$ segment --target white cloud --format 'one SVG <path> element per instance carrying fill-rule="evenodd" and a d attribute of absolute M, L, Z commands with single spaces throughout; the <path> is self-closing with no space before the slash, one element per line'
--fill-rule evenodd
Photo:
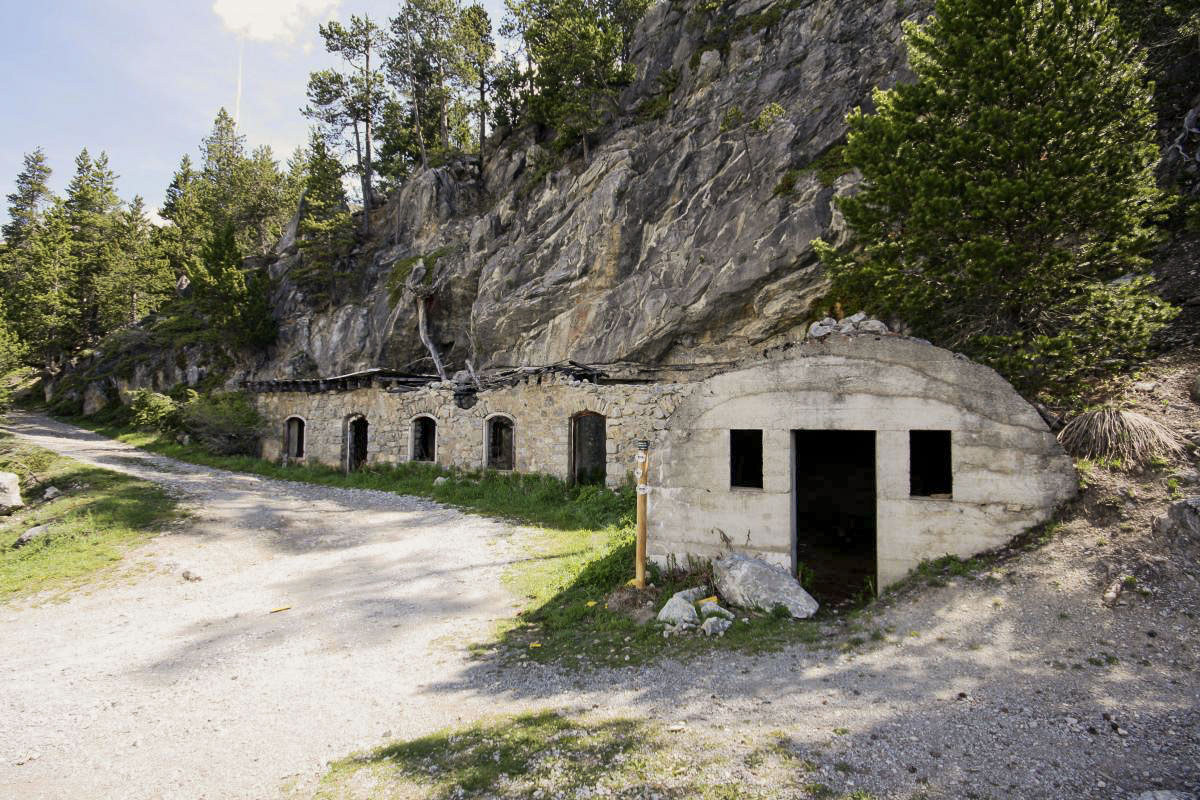
<path fill-rule="evenodd" d="M 341 0 L 214 0 L 213 10 L 227 28 L 252 40 L 290 43 L 315 20 L 325 20 L 340 6 Z"/>

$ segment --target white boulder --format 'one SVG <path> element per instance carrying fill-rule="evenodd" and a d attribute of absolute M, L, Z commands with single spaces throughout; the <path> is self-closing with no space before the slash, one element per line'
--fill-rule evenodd
<path fill-rule="evenodd" d="M 817 601 L 803 589 L 797 581 L 782 568 L 759 559 L 736 553 L 729 553 L 713 562 L 715 580 L 718 593 L 730 603 L 738 606 L 770 612 L 782 605 L 794 618 L 803 619 L 813 616 L 819 608 Z"/>
<path fill-rule="evenodd" d="M 19 478 L 16 474 L 8 472 L 0 472 L 0 516 L 5 516 L 24 506 L 20 491 L 20 483 Z"/>

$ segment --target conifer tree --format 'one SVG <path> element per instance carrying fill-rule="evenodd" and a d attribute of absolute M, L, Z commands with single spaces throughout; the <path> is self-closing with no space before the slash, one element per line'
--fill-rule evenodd
<path fill-rule="evenodd" d="M 303 256 L 302 265 L 293 273 L 297 282 L 316 299 L 331 302 L 337 299 L 342 264 L 354 238 L 352 223 L 345 192 L 342 182 L 344 170 L 338 160 L 330 153 L 324 138 L 313 130 L 306 160 L 307 168 L 303 207 L 299 223 L 299 246 Z"/>
<path fill-rule="evenodd" d="M 147 218 L 143 199 L 136 195 L 129 207 L 119 213 L 114 221 L 114 237 L 106 244 L 105 269 L 97 276 L 96 283 L 101 331 L 105 333 L 134 324 L 160 307 L 170 296 L 174 287 L 174 279 L 166 256 L 153 244 L 150 222 Z"/>
<path fill-rule="evenodd" d="M 109 167 L 107 154 L 103 153 L 93 161 L 85 147 L 76 160 L 76 171 L 67 189 L 65 206 L 72 233 L 72 256 L 75 263 L 74 283 L 72 293 L 79 310 L 78 346 L 95 343 L 104 333 L 101 321 L 98 283 L 115 249 L 114 238 L 117 234 L 115 215 L 120 207 L 120 200 L 116 192 L 116 176 Z"/>
<path fill-rule="evenodd" d="M 1150 232 L 1146 224 L 1159 199 L 1152 172 L 1157 157 L 1147 81 L 1133 41 L 1125 35 L 1105 0 L 1015 0 L 1009 4 L 975 0 L 938 0 L 932 20 L 924 27 L 908 26 L 906 38 L 916 81 L 873 95 L 877 113 L 852 112 L 846 158 L 865 178 L 862 190 L 839 204 L 856 238 L 855 249 L 836 252 L 819 242 L 819 250 L 832 275 L 836 296 L 908 322 L 917 333 L 994 365 L 1023 391 L 1064 400 L 1078 391 L 1082 381 L 1111 372 L 1143 352 L 1153 331 L 1170 315 L 1166 306 L 1148 291 L 1146 279 L 1113 280 L 1139 271 Z"/>
<path fill-rule="evenodd" d="M 492 61 L 495 54 L 495 44 L 492 34 L 492 22 L 486 10 L 480 3 L 474 3 L 463 10 L 456 27 L 456 38 L 459 44 L 459 72 L 462 82 L 478 92 L 474 107 L 478 122 L 479 171 L 482 176 L 488 111 L 487 95 L 492 75 Z"/>
<path fill-rule="evenodd" d="M 61 199 L 57 198 L 30 232 L 27 243 L 28 258 L 37 268 L 24 273 L 10 296 L 8 312 L 18 337 L 28 348 L 30 360 L 46 369 L 56 370 L 78 346 L 81 313 L 75 298 L 75 287 L 78 280 L 70 213 Z"/>
<path fill-rule="evenodd" d="M 15 191 L 7 196 L 9 220 L 4 226 L 2 232 L 3 238 L 10 247 L 20 247 L 37 221 L 41 212 L 53 198 L 48 186 L 48 181 L 52 173 L 43 150 L 39 147 L 24 156 L 23 168 L 16 178 Z"/>

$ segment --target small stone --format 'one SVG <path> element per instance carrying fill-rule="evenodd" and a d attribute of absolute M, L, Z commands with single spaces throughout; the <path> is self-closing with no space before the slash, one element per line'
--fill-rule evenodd
<path fill-rule="evenodd" d="M 44 491 L 42 496 L 44 501 L 50 501 L 62 495 L 61 490 L 54 486 L 49 486 Z"/>
<path fill-rule="evenodd" d="M 52 524 L 44 524 L 32 527 L 23 532 L 13 544 L 11 549 L 18 549 L 28 544 L 34 540 L 48 534 Z"/>
<path fill-rule="evenodd" d="M 712 636 L 722 636 L 727 629 L 731 626 L 732 622 L 728 619 L 717 616 L 710 616 L 701 626 L 701 630 L 705 635 Z"/>
<path fill-rule="evenodd" d="M 439 476 L 434 480 L 433 484 L 435 487 L 444 485 L 448 482 L 448 478 L 445 476 Z"/>
<path fill-rule="evenodd" d="M 701 616 L 706 617 L 715 616 L 724 618 L 728 620 L 733 620 L 736 616 L 730 611 L 713 602 L 701 604 L 700 611 Z"/>
<path fill-rule="evenodd" d="M 657 621 L 676 626 L 682 623 L 694 624 L 699 622 L 699 618 L 695 609 L 691 602 L 682 598 L 676 593 L 664 606 L 657 615 Z"/>
<path fill-rule="evenodd" d="M 869 333 L 882 334 L 886 334 L 890 332 L 888 326 L 880 320 L 870 319 L 858 325 L 859 331 Z"/>
<path fill-rule="evenodd" d="M 190 570 L 185 569 L 182 573 L 182 577 L 185 581 L 192 582 L 197 582 L 202 580 L 202 577 L 198 574 Z"/>

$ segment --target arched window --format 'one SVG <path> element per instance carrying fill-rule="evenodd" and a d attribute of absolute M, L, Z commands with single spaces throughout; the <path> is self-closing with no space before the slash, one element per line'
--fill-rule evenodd
<path fill-rule="evenodd" d="M 579 484 L 601 484 L 605 483 L 607 462 L 606 438 L 606 419 L 603 415 L 593 412 L 582 412 L 571 417 L 570 434 L 570 474 L 573 482 Z"/>
<path fill-rule="evenodd" d="M 430 416 L 419 416 L 412 421 L 411 447 L 411 461 L 417 461 L 432 462 L 436 460 L 436 438 L 437 422 Z"/>
<path fill-rule="evenodd" d="M 513 470 L 515 461 L 514 456 L 514 423 L 512 419 L 503 415 L 495 415 L 485 420 L 485 445 L 486 455 L 485 464 L 487 468 L 499 470 Z"/>
<path fill-rule="evenodd" d="M 285 427 L 285 453 L 288 460 L 297 459 L 303 459 L 305 454 L 305 421 L 299 417 L 291 417 L 286 420 Z"/>
<path fill-rule="evenodd" d="M 346 428 L 346 465 L 347 471 L 354 471 L 360 468 L 366 463 L 368 454 L 368 437 L 369 427 L 367 419 L 360 414 L 349 418 Z"/>

